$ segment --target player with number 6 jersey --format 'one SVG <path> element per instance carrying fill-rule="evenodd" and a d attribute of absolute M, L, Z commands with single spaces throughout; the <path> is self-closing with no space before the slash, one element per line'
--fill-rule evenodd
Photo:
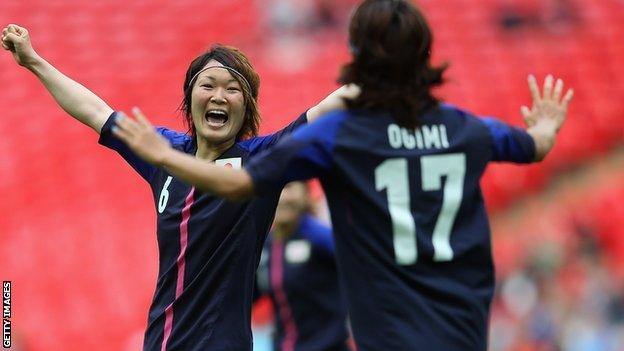
<path fill-rule="evenodd" d="M 327 195 L 334 230 L 337 262 L 358 350 L 429 351 L 486 350 L 489 309 L 494 289 L 494 277 L 488 219 L 479 182 L 489 162 L 529 163 L 542 160 L 552 149 L 557 134 L 565 119 L 573 91 L 563 94 L 563 82 L 547 75 L 541 92 L 533 76 L 528 76 L 533 106 L 520 108 L 528 128 L 516 128 L 492 118 L 479 118 L 462 109 L 439 102 L 431 93 L 432 88 L 441 84 L 444 68 L 430 65 L 432 38 L 428 24 L 418 9 L 407 0 L 365 0 L 354 13 L 350 25 L 351 62 L 343 68 L 339 81 L 359 85 L 362 93 L 347 101 L 348 111 L 332 112 L 298 130 L 278 145 L 247 164 L 243 171 L 227 170 L 200 163 L 172 150 L 155 134 L 146 119 L 124 122 L 118 135 L 142 157 L 177 174 L 201 188 L 232 198 L 261 196 L 281 188 L 285 182 L 318 177 Z"/>
<path fill-rule="evenodd" d="M 252 350 L 251 309 L 254 278 L 264 241 L 270 227 L 281 189 L 269 192 L 264 196 L 245 202 L 229 201 L 213 193 L 198 190 L 166 169 L 156 167 L 144 161 L 113 135 L 116 120 L 122 115 L 88 89 L 63 74 L 36 53 L 31 44 L 29 33 L 25 28 L 12 24 L 2 30 L 2 48 L 11 52 L 16 62 L 36 75 L 60 106 L 74 118 L 99 133 L 101 144 L 119 153 L 150 186 L 157 211 L 157 235 L 159 254 L 158 280 L 148 315 L 143 350 Z M 328 110 L 343 107 L 340 97 L 350 92 L 348 87 L 340 89 L 301 115 L 282 130 L 266 136 L 257 136 L 260 120 L 258 108 L 259 77 L 244 54 L 235 48 L 216 45 L 192 61 L 186 73 L 183 89 L 182 113 L 190 131 L 184 133 L 164 128 L 154 130 L 166 140 L 167 145 L 204 163 L 211 163 L 223 168 L 239 169 L 262 151 L 272 147 L 281 139 Z"/>

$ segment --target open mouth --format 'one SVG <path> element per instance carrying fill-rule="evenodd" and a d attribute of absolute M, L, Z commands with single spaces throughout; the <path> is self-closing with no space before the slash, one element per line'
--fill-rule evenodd
<path fill-rule="evenodd" d="M 228 113 L 222 110 L 210 110 L 206 112 L 205 117 L 206 121 L 207 121 L 209 126 L 218 127 L 225 125 L 229 118 Z"/>

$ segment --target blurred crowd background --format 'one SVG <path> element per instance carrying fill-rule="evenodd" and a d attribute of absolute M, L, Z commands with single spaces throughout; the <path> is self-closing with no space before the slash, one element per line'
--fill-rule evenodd
<path fill-rule="evenodd" d="M 624 0 L 419 0 L 435 32 L 434 59 L 451 63 L 446 84 L 437 94 L 447 101 L 484 116 L 495 116 L 521 126 L 519 107 L 530 102 L 525 76 L 531 72 L 542 79 L 549 72 L 561 77 L 577 93 L 553 154 L 540 166 L 523 167 L 492 165 L 482 184 L 491 216 L 498 285 L 492 308 L 490 344 L 491 351 L 624 351 L 624 132 Z M 150 190 L 118 156 L 97 145 L 97 134 L 67 117 L 33 76 L 15 64 L 8 51 L 0 54 L 0 279 L 13 281 L 13 336 L 14 350 L 139 350 L 157 274 L 155 219 Z M 260 104 L 263 115 L 262 132 L 275 131 L 336 88 L 338 68 L 348 59 L 346 22 L 355 0 L 107 0 L 101 1 L 59 0 L 0 0 L 0 24 L 17 23 L 29 29 L 36 50 L 60 69 L 96 92 L 115 108 L 126 111 L 138 105 L 155 123 L 183 130 L 182 119 L 177 110 L 182 98 L 183 74 L 191 60 L 215 42 L 239 47 L 248 54 L 261 76 Z M 254 309 L 257 349 L 265 350 L 272 320 L 266 300 Z M 312 187 L 318 216 L 327 219 L 326 207 L 318 187 Z"/>

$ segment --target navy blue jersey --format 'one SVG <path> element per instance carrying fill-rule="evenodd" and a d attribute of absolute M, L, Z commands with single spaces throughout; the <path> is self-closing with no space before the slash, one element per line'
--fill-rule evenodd
<path fill-rule="evenodd" d="M 281 189 L 277 187 L 267 192 L 262 196 L 246 202 L 231 202 L 209 193 L 204 193 L 172 176 L 163 169 L 155 167 L 141 160 L 126 146 L 111 133 L 115 115 L 114 113 L 102 128 L 100 143 L 116 151 L 150 184 L 157 213 L 157 236 L 159 252 L 159 271 L 156 289 L 150 309 L 144 343 L 144 350 L 252 350 L 251 324 L 250 319 L 254 278 L 264 241 L 271 225 Z M 259 151 L 269 148 L 284 136 L 307 122 L 304 114 L 286 128 L 272 135 L 253 138 L 236 143 L 216 160 L 216 164 L 239 168 L 257 155 Z M 185 134 L 159 127 L 158 132 L 167 139 L 175 149 L 193 155 L 197 152 L 194 139 Z"/>
<path fill-rule="evenodd" d="M 348 337 L 346 315 L 346 307 L 339 287 L 331 229 L 309 215 L 303 215 L 297 228 L 289 237 L 281 239 L 271 235 L 265 245 L 258 271 L 257 280 L 260 292 L 269 295 L 273 305 L 275 319 L 274 350 L 279 351 L 346 351 Z"/>
<path fill-rule="evenodd" d="M 358 350 L 429 351 L 486 350 L 489 307 L 494 287 L 494 271 L 491 255 L 489 226 L 479 181 L 489 161 L 532 162 L 536 153 L 533 139 L 523 130 L 511 127 L 494 119 L 480 119 L 449 105 L 439 105 L 422 116 L 420 127 L 415 129 L 402 128 L 388 115 L 357 111 L 331 113 L 295 133 L 284 142 L 247 165 L 258 194 L 278 189 L 287 181 L 319 177 L 328 199 L 334 231 L 339 272 L 345 290 L 352 327 Z"/>

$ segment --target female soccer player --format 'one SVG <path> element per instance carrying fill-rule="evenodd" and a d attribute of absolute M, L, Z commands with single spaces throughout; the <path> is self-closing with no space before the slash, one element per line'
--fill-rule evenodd
<path fill-rule="evenodd" d="M 108 104 L 87 89 L 64 75 L 35 52 L 26 29 L 15 25 L 10 25 L 2 30 L 2 47 L 11 51 L 16 61 L 37 76 L 61 107 L 73 117 L 100 134 L 100 143 L 118 152 L 150 185 L 157 208 L 157 233 L 160 259 L 157 286 L 150 309 L 144 343 L 144 350 L 252 350 L 250 318 L 253 282 L 262 247 L 272 220 L 281 189 L 270 190 L 264 195 L 245 202 L 228 201 L 214 194 L 197 190 L 165 170 L 143 161 L 110 133 L 117 115 Z M 233 47 L 216 46 L 192 61 L 186 73 L 182 109 L 190 130 L 190 135 L 159 127 L 158 132 L 172 147 L 204 162 L 239 168 L 263 150 L 272 147 L 277 141 L 330 108 L 343 104 L 338 95 L 347 90 L 341 89 L 302 115 L 281 131 L 264 137 L 256 137 L 260 120 L 257 105 L 259 78 L 246 57 Z"/>
<path fill-rule="evenodd" d="M 563 82 L 547 75 L 541 93 L 533 76 L 528 76 L 533 106 L 520 108 L 528 128 L 515 128 L 495 119 L 478 118 L 459 108 L 439 103 L 430 91 L 442 82 L 443 69 L 430 65 L 432 35 L 423 14 L 407 0 L 365 0 L 354 13 L 350 25 L 351 62 L 344 67 L 339 81 L 360 85 L 362 94 L 348 101 L 349 111 L 329 113 L 314 123 L 300 129 L 282 143 L 248 164 L 244 170 L 223 169 L 203 163 L 175 151 L 155 133 L 145 117 L 121 119 L 116 134 L 149 162 L 162 167 L 205 190 L 230 198 L 243 199 L 264 194 L 290 181 L 318 176 L 327 195 L 334 229 L 339 273 L 345 292 L 355 340 L 359 350 L 486 350 L 489 308 L 494 288 L 494 274 L 490 245 L 490 228 L 479 184 L 488 162 L 495 161 L 529 163 L 542 160 L 552 148 L 557 134 L 564 122 L 573 92 L 563 93 Z"/>
<path fill-rule="evenodd" d="M 258 295 L 268 295 L 272 302 L 275 319 L 274 347 L 275 351 L 293 351 L 298 350 L 321 351 L 348 351 L 347 312 L 339 286 L 331 229 L 314 218 L 309 212 L 309 201 L 307 184 L 303 182 L 293 182 L 286 185 L 280 197 L 276 212 L 272 231 L 264 247 L 257 276 Z"/>

